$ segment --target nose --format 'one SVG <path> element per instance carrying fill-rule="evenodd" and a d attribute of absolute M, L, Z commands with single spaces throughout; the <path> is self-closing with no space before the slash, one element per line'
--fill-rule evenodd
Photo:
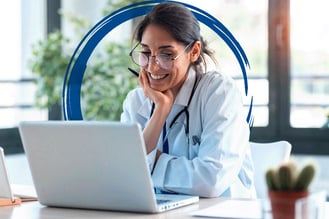
<path fill-rule="evenodd" d="M 153 72 L 159 69 L 159 63 L 156 57 L 157 56 L 150 56 L 149 59 L 147 67 L 147 69 L 149 72 Z"/>

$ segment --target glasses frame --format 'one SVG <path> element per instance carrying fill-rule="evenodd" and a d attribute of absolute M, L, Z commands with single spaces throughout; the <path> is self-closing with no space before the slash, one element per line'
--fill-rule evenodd
<path fill-rule="evenodd" d="M 145 55 L 142 51 L 135 51 L 135 50 L 140 44 L 140 42 L 138 42 L 129 53 L 129 55 L 134 63 L 139 66 L 144 68 L 145 67 L 149 65 L 151 57 L 155 59 L 155 62 L 161 69 L 168 70 L 172 69 L 174 61 L 176 60 L 185 53 L 188 48 L 194 43 L 192 42 L 191 42 L 185 47 L 183 51 L 174 57 L 167 56 L 169 55 L 161 54 L 150 56 Z M 133 53 L 139 53 L 139 55 L 142 55 L 146 57 L 147 59 L 147 63 L 144 65 L 139 64 L 134 58 Z M 168 57 L 171 62 L 171 66 L 167 68 L 164 68 L 162 65 L 161 67 L 161 63 L 158 58 L 162 56 L 164 56 Z"/>

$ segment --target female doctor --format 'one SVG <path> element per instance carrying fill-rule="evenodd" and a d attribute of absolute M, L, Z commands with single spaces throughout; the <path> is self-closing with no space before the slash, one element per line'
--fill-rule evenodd
<path fill-rule="evenodd" d="M 203 197 L 256 197 L 253 182 L 253 167 L 249 145 L 249 128 L 243 111 L 241 94 L 231 78 L 214 71 L 203 73 L 206 69 L 206 55 L 214 61 L 205 41 L 201 38 L 199 23 L 191 12 L 181 4 L 169 2 L 157 4 L 152 10 L 138 25 L 134 36 L 138 43 L 130 53 L 132 60 L 141 67 L 138 80 L 141 87 L 133 90 L 127 95 L 123 105 L 122 122 L 137 122 L 142 128 L 150 168 L 154 187 L 163 192 L 197 195 Z"/>

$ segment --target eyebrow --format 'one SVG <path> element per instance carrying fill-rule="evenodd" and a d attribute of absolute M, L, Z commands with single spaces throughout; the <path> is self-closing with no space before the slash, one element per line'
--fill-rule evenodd
<path fill-rule="evenodd" d="M 170 45 L 164 45 L 157 48 L 160 49 L 172 48 L 176 48 L 174 46 Z M 144 47 L 148 48 L 149 46 L 146 44 L 140 43 L 141 46 Z"/>

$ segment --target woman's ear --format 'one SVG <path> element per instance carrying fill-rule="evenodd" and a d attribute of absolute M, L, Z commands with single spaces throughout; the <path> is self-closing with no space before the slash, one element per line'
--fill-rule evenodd
<path fill-rule="evenodd" d="M 200 41 L 196 41 L 193 45 L 193 46 L 190 52 L 190 61 L 193 62 L 197 61 L 198 57 L 199 58 L 201 51 L 201 43 Z"/>

